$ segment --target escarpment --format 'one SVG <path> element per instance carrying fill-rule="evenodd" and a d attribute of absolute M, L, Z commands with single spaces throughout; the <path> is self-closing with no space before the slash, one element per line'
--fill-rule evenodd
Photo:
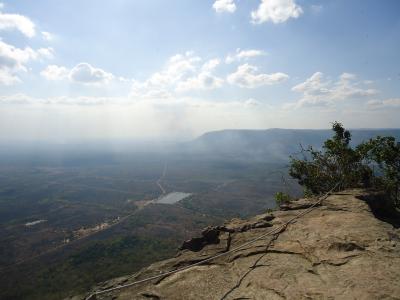
<path fill-rule="evenodd" d="M 222 226 L 207 228 L 200 237 L 184 242 L 176 257 L 153 264 L 136 274 L 115 279 L 95 287 L 92 291 L 99 291 L 130 283 L 168 271 L 187 266 L 219 254 L 225 254 L 199 265 L 147 282 L 97 295 L 95 299 L 400 299 L 400 230 L 390 223 L 377 218 L 365 199 L 380 201 L 362 190 L 350 190 L 329 196 L 318 206 L 280 230 L 236 251 L 231 250 L 280 226 L 312 205 L 316 199 L 301 199 L 285 207 L 281 210 L 257 216 L 248 220 L 233 219 Z M 75 299 L 86 298 L 89 294 Z"/>

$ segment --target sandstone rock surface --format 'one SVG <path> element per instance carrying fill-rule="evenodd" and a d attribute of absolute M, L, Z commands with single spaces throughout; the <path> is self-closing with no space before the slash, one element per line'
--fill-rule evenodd
<path fill-rule="evenodd" d="M 98 299 L 251 299 L 400 299 L 400 231 L 388 223 L 376 218 L 367 203 L 360 199 L 368 196 L 364 190 L 352 190 L 329 196 L 322 204 L 287 227 L 284 231 L 260 240 L 239 251 L 231 253 L 203 265 L 197 266 L 154 281 L 96 296 Z M 95 288 L 99 290 L 132 282 L 197 262 L 218 253 L 222 253 L 277 227 L 308 207 L 314 200 L 303 199 L 284 210 L 257 216 L 249 220 L 234 219 L 218 228 L 218 240 L 213 235 L 213 243 L 203 245 L 195 251 L 182 250 L 174 258 L 156 263 L 134 275 L 113 280 Z"/>

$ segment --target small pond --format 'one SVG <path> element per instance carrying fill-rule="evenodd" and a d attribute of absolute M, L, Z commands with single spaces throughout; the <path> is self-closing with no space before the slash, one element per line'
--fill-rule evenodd
<path fill-rule="evenodd" d="M 173 192 L 162 196 L 156 200 L 157 203 L 168 204 L 173 204 L 177 202 L 186 198 L 191 195 L 190 193 L 178 192 Z"/>

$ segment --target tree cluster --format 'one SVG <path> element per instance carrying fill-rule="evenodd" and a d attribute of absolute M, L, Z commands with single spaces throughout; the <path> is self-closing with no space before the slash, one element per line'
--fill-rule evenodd
<path fill-rule="evenodd" d="M 332 129 L 334 133 L 333 137 L 325 141 L 321 151 L 310 146 L 301 150 L 302 158 L 291 156 L 289 175 L 298 180 L 300 185 L 304 186 L 306 195 L 324 193 L 330 190 L 334 187 L 338 190 L 360 187 L 375 188 L 384 191 L 392 203 L 396 207 L 400 207 L 400 144 L 396 142 L 395 137 L 384 137 L 378 136 L 362 143 L 353 148 L 350 144 L 351 138 L 351 133 L 344 128 L 342 124 L 335 121 L 332 125 Z"/>

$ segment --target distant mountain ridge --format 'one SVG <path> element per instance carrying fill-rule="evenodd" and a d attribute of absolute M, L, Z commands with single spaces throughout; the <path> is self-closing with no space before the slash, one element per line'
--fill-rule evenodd
<path fill-rule="evenodd" d="M 300 144 L 304 147 L 310 145 L 314 147 L 320 148 L 325 140 L 332 136 L 332 131 L 327 129 L 284 129 L 275 128 L 263 130 L 226 130 L 207 132 L 186 145 L 186 150 L 196 152 L 200 154 L 211 154 L 234 158 L 235 157 L 251 157 L 255 159 L 282 160 L 287 160 L 288 156 L 300 151 Z M 400 129 L 350 129 L 352 136 L 352 144 L 356 145 L 364 141 L 377 136 L 393 136 L 400 141 Z"/>

